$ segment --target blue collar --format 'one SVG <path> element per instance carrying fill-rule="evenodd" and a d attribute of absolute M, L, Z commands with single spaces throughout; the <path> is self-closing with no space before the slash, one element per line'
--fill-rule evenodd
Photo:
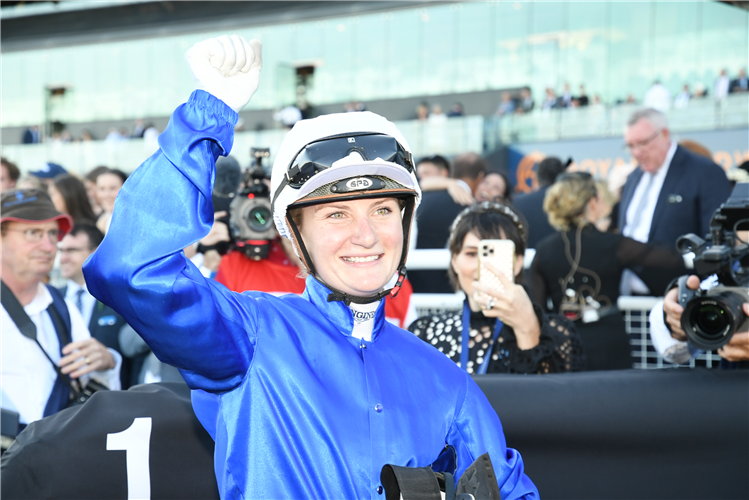
<path fill-rule="evenodd" d="M 345 336 L 351 336 L 354 323 L 353 314 L 350 308 L 340 301 L 328 302 L 327 298 L 332 291 L 325 285 L 313 276 L 308 276 L 305 281 L 306 287 L 302 296 L 318 309 L 324 316 L 329 321 Z M 385 315 L 384 304 L 387 299 L 383 299 L 380 304 L 375 314 L 372 336 L 372 342 L 376 342 L 378 336 L 385 324 Z"/>

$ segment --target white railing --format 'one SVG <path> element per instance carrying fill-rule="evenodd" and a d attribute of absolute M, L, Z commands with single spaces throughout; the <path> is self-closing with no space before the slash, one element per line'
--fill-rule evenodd
<path fill-rule="evenodd" d="M 625 104 L 608 107 L 601 105 L 567 109 L 537 110 L 527 114 L 517 115 L 509 115 L 499 118 L 493 118 L 486 123 L 486 141 L 490 147 L 502 143 L 506 144 L 522 142 L 541 142 L 592 137 L 602 137 L 621 136 L 632 113 L 642 105 Z M 710 97 L 690 100 L 686 108 L 672 108 L 666 113 L 671 131 L 679 132 L 736 128 L 749 126 L 749 93 L 731 94 L 726 99 L 717 101 Z"/>

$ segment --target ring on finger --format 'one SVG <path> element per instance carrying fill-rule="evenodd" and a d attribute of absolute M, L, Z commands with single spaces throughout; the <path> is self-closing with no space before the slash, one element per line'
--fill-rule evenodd
<path fill-rule="evenodd" d="M 85 364 L 90 364 L 90 359 L 87 355 L 84 359 Z"/>
<path fill-rule="evenodd" d="M 494 298 L 490 298 L 487 303 L 486 306 L 486 310 L 491 310 L 495 306 L 496 302 Z"/>

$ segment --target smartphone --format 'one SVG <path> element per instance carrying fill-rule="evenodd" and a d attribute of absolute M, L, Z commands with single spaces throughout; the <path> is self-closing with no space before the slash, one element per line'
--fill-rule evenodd
<path fill-rule="evenodd" d="M 490 262 L 502 272 L 503 272 L 510 281 L 514 281 L 515 245 L 512 240 L 495 240 L 481 240 L 479 243 L 478 253 L 479 271 L 479 282 L 501 291 L 505 290 L 498 277 L 484 265 L 486 262 Z"/>

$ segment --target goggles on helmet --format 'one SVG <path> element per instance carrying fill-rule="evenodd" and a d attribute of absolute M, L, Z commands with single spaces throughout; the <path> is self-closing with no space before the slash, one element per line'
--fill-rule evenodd
<path fill-rule="evenodd" d="M 379 158 L 387 162 L 398 164 L 403 167 L 410 173 L 414 171 L 414 165 L 412 155 L 400 145 L 394 137 L 377 133 L 354 133 L 327 138 L 307 144 L 296 156 L 289 166 L 286 177 L 288 186 L 298 190 L 314 175 L 329 168 L 337 161 L 348 156 L 355 151 L 366 161 L 371 161 Z"/>

